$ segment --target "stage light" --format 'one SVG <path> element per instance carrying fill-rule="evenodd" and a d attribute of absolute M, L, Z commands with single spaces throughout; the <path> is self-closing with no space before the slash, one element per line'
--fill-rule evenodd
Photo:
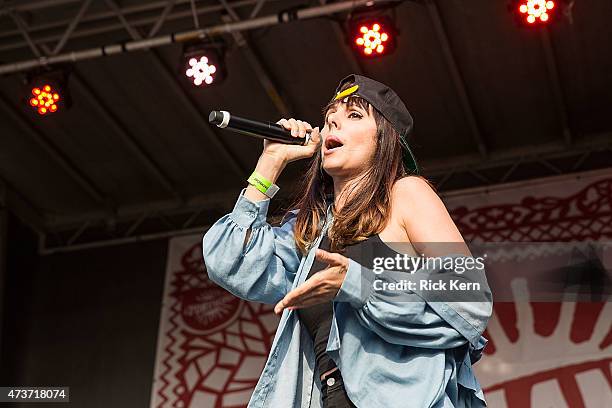
<path fill-rule="evenodd" d="M 220 83 L 225 79 L 226 75 L 223 58 L 225 49 L 224 44 L 217 42 L 213 43 L 204 43 L 190 44 L 186 45 L 183 53 L 182 76 L 190 86 L 198 88 L 205 88 Z"/>
<path fill-rule="evenodd" d="M 207 56 L 202 56 L 199 58 L 190 58 L 188 62 L 190 68 L 186 69 L 186 74 L 188 78 L 192 78 L 194 85 L 199 86 L 203 83 L 210 84 L 215 80 L 213 76 L 216 72 L 216 67 L 213 63 L 209 64 L 209 60 Z"/>
<path fill-rule="evenodd" d="M 59 92 L 50 85 L 45 83 L 41 88 L 36 86 L 31 89 L 31 97 L 29 101 L 30 105 L 34 108 L 39 115 L 44 115 L 56 112 L 58 108 L 61 98 Z"/>
<path fill-rule="evenodd" d="M 533 26 L 547 24 L 553 20 L 559 6 L 560 0 L 513 0 L 510 4 L 510 8 L 522 25 Z"/>
<path fill-rule="evenodd" d="M 66 70 L 62 69 L 57 69 L 53 70 L 44 70 L 29 73 L 26 78 L 26 91 L 25 100 L 30 109 L 39 116 L 46 116 L 54 114 L 68 107 L 70 100 L 66 85 L 68 75 Z"/>
<path fill-rule="evenodd" d="M 387 55 L 394 51 L 396 43 L 397 30 L 389 17 L 382 16 L 380 17 L 362 18 L 349 21 L 349 28 L 348 37 L 353 49 L 361 56 L 367 58 L 377 57 Z"/>

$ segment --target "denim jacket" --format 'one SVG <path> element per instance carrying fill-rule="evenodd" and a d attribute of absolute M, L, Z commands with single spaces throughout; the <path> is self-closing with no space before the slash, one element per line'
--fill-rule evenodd
<path fill-rule="evenodd" d="M 481 302 L 447 302 L 418 299 L 410 302 L 377 299 L 378 292 L 362 290 L 363 280 L 373 279 L 373 272 L 349 258 L 349 266 L 342 285 L 333 301 L 333 316 L 326 350 L 340 369 L 348 396 L 358 408 L 482 407 L 486 406 L 482 390 L 472 370 L 472 364 L 479 359 L 487 340 L 481 336 L 492 311 L 490 291 L 486 293 Z M 231 213 L 218 220 L 203 236 L 203 255 L 209 278 L 236 296 L 249 301 L 276 304 L 291 290 L 303 283 L 314 260 L 315 250 L 333 219 L 329 206 L 322 233 L 304 257 L 295 246 L 293 230 L 298 210 L 290 211 L 278 227 L 272 227 L 266 219 L 270 199 L 254 203 L 245 197 L 243 188 Z M 321 381 L 316 374 L 313 342 L 301 324 L 295 310 L 284 309 L 266 363 L 248 404 L 249 408 L 272 407 L 321 407 Z M 245 247 L 246 232 L 253 229 Z"/>

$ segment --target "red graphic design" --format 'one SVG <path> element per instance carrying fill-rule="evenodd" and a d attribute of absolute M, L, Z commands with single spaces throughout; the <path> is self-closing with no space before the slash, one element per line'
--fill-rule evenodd
<path fill-rule="evenodd" d="M 168 267 L 151 407 L 193 408 L 198 407 L 245 407 L 264 366 L 278 322 L 271 306 L 241 301 L 208 280 L 201 254 L 200 236 L 175 238 L 170 243 Z M 489 340 L 483 359 L 474 366 L 489 406 L 496 408 L 538 408 L 542 406 L 588 408 L 612 406 L 612 327 L 612 302 L 580 303 L 497 302 L 485 335 Z M 495 205 L 483 206 L 481 196 L 465 196 L 456 201 L 459 206 L 446 205 L 467 242 L 559 242 L 604 241 L 612 239 L 612 177 L 599 177 L 590 182 L 588 177 L 540 187 L 523 187 L 497 193 Z M 519 291 L 529 292 L 529 276 L 523 276 L 519 267 L 504 277 L 504 283 Z"/>
<path fill-rule="evenodd" d="M 191 328 L 206 332 L 213 332 L 217 331 L 227 324 L 234 321 L 240 309 L 241 303 L 239 299 L 233 296 L 226 291 L 209 281 L 205 281 L 203 287 L 190 289 L 176 296 L 181 300 L 181 315 L 183 319 Z"/>
<path fill-rule="evenodd" d="M 163 382 L 153 397 L 152 407 L 229 407 L 246 406 L 266 360 L 278 322 L 271 306 L 242 301 L 210 281 L 204 269 L 199 242 L 180 254 L 180 268 L 169 275 L 171 291 L 165 300 L 170 300 L 170 324 L 164 335 L 169 340 L 163 350 L 165 358 L 162 362 L 163 369 L 155 379 Z"/>
<path fill-rule="evenodd" d="M 486 355 L 476 368 L 480 382 L 484 385 L 485 394 L 491 406 L 536 408 L 545 401 L 552 406 L 584 408 L 612 406 L 612 385 L 610 344 L 612 340 L 612 309 L 608 302 L 586 303 L 567 302 L 559 303 L 530 302 L 526 303 L 494 302 L 494 314 L 485 335 L 490 341 L 485 350 Z M 459 207 L 450 212 L 467 242 L 556 242 L 603 241 L 612 239 L 612 177 L 591 183 L 575 194 L 564 198 L 552 197 L 525 197 L 517 204 L 496 205 L 469 210 L 465 207 Z M 529 276 L 522 276 L 518 267 L 508 279 L 508 284 L 523 277 L 526 291 Z M 491 395 L 497 396 L 492 402 Z"/>
<path fill-rule="evenodd" d="M 467 242 L 559 242 L 612 239 L 612 178 L 594 182 L 575 194 L 565 198 L 547 197 L 536 198 L 532 196 L 524 197 L 519 204 L 506 204 L 477 208 L 470 210 L 465 207 L 459 207 L 452 210 L 450 214 Z"/>

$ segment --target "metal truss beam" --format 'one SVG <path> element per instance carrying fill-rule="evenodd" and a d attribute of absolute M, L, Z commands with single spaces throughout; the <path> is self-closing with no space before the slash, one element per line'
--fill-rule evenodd
<path fill-rule="evenodd" d="M 134 243 L 140 242 L 167 238 L 204 232 L 209 228 L 209 224 L 201 226 L 187 229 L 170 230 L 157 233 L 145 234 L 134 236 L 120 238 L 116 238 L 99 241 L 52 247 L 45 246 L 45 239 L 39 251 L 39 254 L 45 256 L 60 253 L 72 252 L 82 250 L 104 247 Z"/>
<path fill-rule="evenodd" d="M 241 32 L 232 32 L 232 36 L 253 70 L 263 88 L 282 118 L 289 118 L 294 116 L 293 109 L 290 108 L 289 103 L 283 100 L 277 87 L 266 70 L 250 44 Z M 228 23 L 241 21 L 238 15 L 226 0 L 219 0 L 229 14 L 222 16 L 222 20 Z"/>
<path fill-rule="evenodd" d="M 501 151 L 491 152 L 486 161 L 476 154 L 472 154 L 457 156 L 451 159 L 443 159 L 426 161 L 423 166 L 424 170 L 428 175 L 442 172 L 446 172 L 454 168 L 461 169 L 483 169 L 494 166 L 511 164 L 523 158 L 530 160 L 533 158 L 552 158 L 565 157 L 586 152 L 591 152 L 608 149 L 612 148 L 612 133 L 608 132 L 606 133 L 594 134 L 583 137 L 582 140 L 576 142 L 570 150 L 563 142 L 557 142 L 507 149 Z"/>
<path fill-rule="evenodd" d="M 74 62 L 127 52 L 153 48 L 171 44 L 175 42 L 184 42 L 207 37 L 260 28 L 289 22 L 295 20 L 309 19 L 346 11 L 366 5 L 371 6 L 385 0 L 352 0 L 320 6 L 301 9 L 294 13 L 285 13 L 271 15 L 238 22 L 213 26 L 200 29 L 145 39 L 135 40 L 121 44 L 112 44 L 89 49 L 56 55 L 51 57 L 34 59 L 0 65 L 0 75 L 28 70 L 35 67 L 61 63 Z M 118 7 L 115 7 L 121 23 L 124 27 L 129 25 Z"/>
<path fill-rule="evenodd" d="M 120 23 L 107 22 L 103 20 L 114 19 L 117 15 L 112 11 L 86 14 L 81 21 L 92 27 L 77 29 L 69 37 L 73 39 L 109 33 L 124 28 Z M 161 7 L 166 7 L 166 2 L 157 2 L 145 3 L 132 6 L 121 7 L 120 10 L 126 17 L 132 14 L 149 13 Z M 34 34 L 51 30 L 60 30 L 70 23 L 70 20 L 62 20 L 53 22 L 34 25 L 30 28 Z M 150 16 L 132 18 L 130 24 L 134 27 L 141 28 L 156 24 L 160 21 L 160 17 Z M 218 4 L 197 7 L 197 15 L 204 15 L 223 11 L 223 7 Z M 62 38 L 62 32 L 58 32 L 36 37 L 37 43 L 57 42 Z M 192 16 L 191 9 L 169 13 L 164 21 L 172 21 Z M 0 45 L 0 51 L 22 48 L 29 45 L 25 42 L 15 41 Z M 241 8 L 255 4 L 255 0 L 240 0 L 231 3 L 234 8 Z M 19 30 L 8 30 L 0 33 L 0 39 L 20 35 Z M 176 5 L 189 2 L 189 0 L 177 0 Z M 18 10 L 6 12 L 16 14 Z M 281 0 L 267 0 L 278 2 Z"/>
<path fill-rule="evenodd" d="M 468 188 L 444 191 L 438 194 L 444 199 L 459 196 L 464 196 L 470 194 L 489 193 L 522 187 L 533 186 L 534 188 L 545 183 L 553 183 L 562 180 L 577 179 L 595 177 L 603 177 L 612 176 L 612 167 L 568 173 L 557 175 L 531 178 L 529 179 L 514 181 L 492 185 L 486 185 Z"/>
<path fill-rule="evenodd" d="M 158 19 L 150 30 L 147 37 L 150 38 L 156 35 L 162 27 L 168 17 L 168 16 L 174 7 L 176 0 L 168 0 L 167 3 Z"/>
<path fill-rule="evenodd" d="M 49 0 L 25 2 L 14 0 L 12 3 L 6 4 L 0 10 L 0 16 L 14 12 L 31 12 L 81 2 L 84 0 Z M 167 7 L 168 2 L 172 1 L 176 5 L 188 4 L 191 0 L 160 0 L 144 2 L 140 4 L 128 5 L 121 7 L 122 14 L 134 14 L 138 13 L 149 12 Z M 100 20 L 114 16 L 114 13 L 103 12 L 91 13 L 84 21 Z M 40 29 L 46 29 L 66 26 L 70 20 L 60 20 L 60 21 L 39 25 Z M 197 7 L 198 14 L 202 14 L 210 12 L 220 11 L 222 7 L 216 6 Z M 262 0 L 241 0 L 232 3 L 240 7 L 248 5 L 256 4 Z M 270 1 L 281 1 L 279 0 L 267 0 Z M 0 37 L 5 36 L 0 33 Z"/>
<path fill-rule="evenodd" d="M 568 146 L 572 144 L 573 138 L 569 123 L 569 116 L 567 107 L 563 93 L 560 77 L 548 28 L 544 26 L 540 33 L 546 64 L 557 112 L 561 121 L 561 126 L 565 142 Z"/>
<path fill-rule="evenodd" d="M 157 180 L 165 189 L 175 197 L 180 199 L 180 195 L 170 178 L 156 161 L 148 154 L 143 146 L 133 137 L 122 122 L 113 114 L 111 109 L 104 103 L 87 82 L 79 75 L 77 71 L 73 71 L 71 81 L 76 84 L 98 111 L 102 117 L 111 126 L 115 133 L 120 139 L 136 156 L 141 163 Z"/>
<path fill-rule="evenodd" d="M 0 108 L 7 112 L 40 147 L 63 168 L 70 177 L 96 202 L 105 206 L 112 205 L 110 199 L 104 195 L 102 191 L 78 169 L 76 165 L 68 158 L 56 147 L 37 129 L 24 117 L 22 113 L 8 102 L 3 95 L 0 95 Z"/>
<path fill-rule="evenodd" d="M 16 1 L 11 4 L 6 4 L 2 10 L 0 10 L 0 16 L 7 13 L 12 12 L 33 11 L 51 7 L 62 6 L 62 5 L 80 2 L 82 0 L 43 0 L 41 1 L 36 1 L 28 2 Z"/>
<path fill-rule="evenodd" d="M 106 121 L 107 121 L 126 146 L 132 150 L 147 169 L 157 178 L 161 185 L 175 197 L 180 199 L 180 194 L 177 192 L 170 179 L 161 168 L 148 154 L 145 150 L 131 134 L 127 131 L 125 127 L 105 104 L 100 99 L 95 93 L 89 84 L 75 71 L 72 77 L 73 81 L 88 98 Z M 72 28 L 67 30 L 65 38 L 56 46 L 56 50 L 62 47 L 70 33 L 86 10 L 89 2 L 84 2 L 77 15 L 73 21 Z M 21 20 L 20 16 L 15 14 L 13 18 L 18 25 L 24 37 L 29 38 L 29 29 L 25 23 Z M 40 56 L 40 52 L 34 44 L 30 44 L 34 54 Z M 44 43 L 42 46 L 44 52 L 48 55 L 53 54 Z"/>
<path fill-rule="evenodd" d="M 62 241 L 48 242 L 42 249 L 42 253 L 49 253 L 102 246 L 118 243 L 132 242 L 144 239 L 160 238 L 187 233 L 203 232 L 207 224 L 215 220 L 201 219 L 201 213 L 205 211 L 215 211 L 223 214 L 230 210 L 238 195 L 238 187 L 228 193 L 208 194 L 193 197 L 180 207 L 169 201 L 119 208 L 117 212 L 117 221 L 126 224 L 118 236 L 109 235 L 108 239 L 92 241 L 85 238 L 87 230 L 96 231 L 104 227 L 102 213 L 92 213 L 76 216 L 57 218 L 46 225 L 48 231 L 62 232 L 66 238 Z M 607 152 L 612 160 L 612 134 L 603 134 L 590 137 L 588 142 L 576 142 L 570 150 L 566 149 L 564 143 L 539 146 L 492 153 L 489 160 L 484 161 L 476 154 L 469 157 L 461 157 L 443 162 L 423 162 L 424 175 L 433 181 L 441 196 L 456 194 L 459 191 L 470 191 L 479 188 L 493 188 L 510 180 L 510 175 L 525 166 L 531 166 L 535 163 L 545 164 L 540 173 L 532 175 L 529 179 L 577 173 L 584 164 L 588 156 L 598 152 Z M 459 190 L 443 188 L 449 177 L 468 174 L 479 181 Z M 149 229 L 146 235 L 142 235 L 141 224 L 156 220 L 158 227 L 153 233 Z M 550 161 L 561 158 L 572 165 L 563 170 L 554 165 Z M 506 172 L 495 180 L 484 171 L 500 169 Z M 202 227 L 193 228 L 194 224 Z"/>
<path fill-rule="evenodd" d="M 217 151 L 221 153 L 230 168 L 238 177 L 243 178 L 248 171 L 238 158 L 231 152 L 221 140 L 217 133 L 212 130 L 207 120 L 200 111 L 197 105 L 183 90 L 179 84 L 177 77 L 161 58 L 158 54 L 152 52 L 151 59 L 155 68 L 164 76 L 164 82 L 168 83 L 179 99 L 181 105 L 186 107 L 187 112 L 195 118 L 202 132 Z"/>
<path fill-rule="evenodd" d="M 340 47 L 340 48 L 345 56 L 346 60 L 349 64 L 351 70 L 353 74 L 363 75 L 364 71 L 362 66 L 359 60 L 355 55 L 353 51 L 347 45 L 345 39 L 345 34 L 340 26 L 334 22 L 332 22 L 332 29 Z M 319 4 L 323 5 L 327 4 L 327 0 L 319 0 Z"/>
<path fill-rule="evenodd" d="M 238 196 L 238 191 L 223 192 L 200 194 L 189 198 L 182 204 L 177 204 L 176 200 L 164 200 L 138 205 L 123 205 L 118 208 L 116 214 L 115 222 L 135 222 L 142 223 L 144 220 L 161 215 L 172 216 L 184 214 L 191 214 L 202 211 L 220 208 L 224 208 L 234 203 Z M 105 223 L 104 212 L 97 210 L 76 215 L 47 217 L 45 227 L 49 232 L 60 231 L 76 228 L 83 223 L 88 222 L 92 225 Z M 180 225 L 174 227 L 188 228 L 191 224 L 184 220 Z"/>
<path fill-rule="evenodd" d="M 458 96 L 460 104 L 469 127 L 474 141 L 482 158 L 488 155 L 488 149 L 480 129 L 478 125 L 472 104 L 467 93 L 466 86 L 454 56 L 452 50 L 446 31 L 438 10 L 435 0 L 425 0 L 425 4 L 433 23 L 435 32 L 441 47 L 442 52 L 451 76 L 452 81 Z"/>
<path fill-rule="evenodd" d="M 200 112 L 197 106 L 185 93 L 181 88 L 176 77 L 159 56 L 154 51 L 151 55 L 154 67 L 163 75 L 165 80 L 172 88 L 178 96 L 182 103 L 187 109 L 197 120 L 204 132 L 208 137 L 208 139 L 223 155 L 232 169 L 238 177 L 243 177 L 247 173 L 246 169 L 227 147 L 222 143 L 217 134 L 212 131 L 210 126 Z M 142 37 L 138 30 L 132 27 L 113 0 L 106 0 L 110 7 L 115 10 L 121 23 L 134 41 L 140 41 Z"/>
<path fill-rule="evenodd" d="M 255 18 L 267 0 L 257 0 L 257 1 L 250 14 L 250 17 L 248 18 Z"/>
<path fill-rule="evenodd" d="M 569 172 L 576 172 L 588 157 L 595 152 L 612 152 L 612 134 L 604 133 L 586 138 L 581 142 L 576 141 L 569 150 L 564 142 L 558 142 L 534 146 L 529 146 L 497 152 L 491 152 L 485 161 L 478 155 L 469 155 L 459 156 L 449 160 L 440 160 L 425 162 L 422 167 L 426 176 L 436 179 L 437 187 L 441 188 L 452 176 L 468 173 L 481 179 L 488 183 L 494 184 L 506 182 L 515 171 L 522 166 L 538 163 L 549 169 L 554 174 L 561 174 L 565 172 L 552 163 L 551 160 L 565 158 L 575 160 Z M 511 166 L 501 177 L 495 180 L 491 180 L 483 174 L 488 170 L 496 168 L 502 168 Z"/>
<path fill-rule="evenodd" d="M 65 45 L 69 38 L 72 33 L 82 19 L 90 5 L 92 0 L 85 0 L 82 4 L 74 18 L 70 22 L 63 35 L 58 42 L 53 50 L 51 54 L 56 55 L 60 52 Z"/>
<path fill-rule="evenodd" d="M 9 14 L 11 18 L 15 23 L 19 31 L 25 40 L 27 44 L 33 53 L 37 58 L 42 56 L 36 45 L 29 34 L 26 23 L 23 20 L 20 15 L 14 12 L 10 12 Z"/>
<path fill-rule="evenodd" d="M 17 191 L 11 186 L 0 176 L 0 209 L 4 208 L 8 210 L 33 230 L 39 233 L 44 232 L 46 220 L 39 210 L 26 199 L 23 194 Z"/>

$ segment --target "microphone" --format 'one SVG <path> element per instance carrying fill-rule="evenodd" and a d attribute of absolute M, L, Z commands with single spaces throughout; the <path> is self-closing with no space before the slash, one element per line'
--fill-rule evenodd
<path fill-rule="evenodd" d="M 209 123 L 214 124 L 221 128 L 225 128 L 240 133 L 256 137 L 286 144 L 303 145 L 307 145 L 310 140 L 310 130 L 307 131 L 305 138 L 293 137 L 290 131 L 278 124 L 269 122 L 261 122 L 232 115 L 226 111 L 211 111 L 209 115 Z"/>

